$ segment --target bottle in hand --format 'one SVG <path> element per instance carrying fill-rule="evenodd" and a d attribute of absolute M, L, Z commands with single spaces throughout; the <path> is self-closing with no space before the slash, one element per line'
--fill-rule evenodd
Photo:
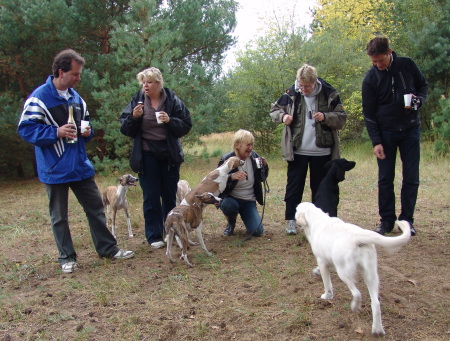
<path fill-rule="evenodd" d="M 68 119 L 67 124 L 71 124 L 75 127 L 73 128 L 75 131 L 75 135 L 77 135 L 77 129 L 73 114 L 73 107 L 71 106 L 68 107 L 69 112 L 69 116 Z M 74 137 L 76 138 L 66 138 L 66 142 L 69 143 L 76 143 L 77 141 L 77 136 Z"/>

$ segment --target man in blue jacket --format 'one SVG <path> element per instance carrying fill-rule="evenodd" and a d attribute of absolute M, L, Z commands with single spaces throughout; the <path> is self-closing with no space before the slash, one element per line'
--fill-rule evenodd
<path fill-rule="evenodd" d="M 81 120 L 89 120 L 89 114 L 85 102 L 73 88 L 79 81 L 86 60 L 73 50 L 62 50 L 55 58 L 52 67 L 53 75 L 49 76 L 46 83 L 35 89 L 25 103 L 17 131 L 24 140 L 34 145 L 39 179 L 45 186 L 49 200 L 49 208 L 53 233 L 60 256 L 58 260 L 64 273 L 72 273 L 77 267 L 77 257 L 72 240 L 68 222 L 68 192 L 70 187 L 82 206 L 87 216 L 94 245 L 99 256 L 115 259 L 126 259 L 134 256 L 134 252 L 122 250 L 118 247 L 115 239 L 107 228 L 102 199 L 94 179 L 95 173 L 93 166 L 87 156 L 85 146 L 93 137 L 93 130 L 89 126 L 82 134 L 80 130 Z M 72 124 L 67 124 L 70 106 L 78 129 Z M 68 143 L 67 139 L 77 138 L 77 143 Z"/>
<path fill-rule="evenodd" d="M 379 172 L 378 177 L 378 201 L 381 224 L 375 231 L 383 235 L 393 229 L 396 218 L 394 184 L 396 156 L 399 149 L 403 169 L 402 171 L 403 177 L 401 195 L 401 210 L 398 219 L 408 221 L 411 225 L 411 235 L 415 235 L 416 231 L 412 224 L 414 223 L 414 214 L 419 184 L 420 136 L 420 121 L 418 111 L 425 101 L 427 96 L 428 84 L 422 73 L 415 63 L 409 58 L 397 56 L 390 48 L 388 38 L 381 36 L 377 36 L 369 41 L 366 51 L 373 65 L 364 78 L 362 85 L 362 106 L 366 127 L 373 146 L 373 151 L 377 159 Z M 404 94 L 412 94 L 413 102 L 411 106 L 405 106 Z"/>

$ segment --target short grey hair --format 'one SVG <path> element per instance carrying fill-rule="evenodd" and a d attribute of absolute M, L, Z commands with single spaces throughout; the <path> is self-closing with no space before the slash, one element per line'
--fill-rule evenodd
<path fill-rule="evenodd" d="M 316 83 L 318 76 L 316 68 L 307 64 L 305 64 L 300 68 L 298 69 L 296 78 L 298 82 L 303 81 L 309 83 Z"/>

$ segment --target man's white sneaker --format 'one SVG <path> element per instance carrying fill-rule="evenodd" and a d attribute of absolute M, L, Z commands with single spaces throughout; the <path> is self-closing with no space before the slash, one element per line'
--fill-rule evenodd
<path fill-rule="evenodd" d="M 61 267 L 63 273 L 71 273 L 78 268 L 78 264 L 76 262 L 70 261 L 69 262 L 62 264 Z"/>
<path fill-rule="evenodd" d="M 151 247 L 159 249 L 159 248 L 163 248 L 165 245 L 166 244 L 162 241 L 157 241 L 159 242 L 154 242 L 150 244 Z"/>
<path fill-rule="evenodd" d="M 132 251 L 119 249 L 119 251 L 112 257 L 115 259 L 128 259 L 133 257 L 134 256 L 134 252 Z"/>
<path fill-rule="evenodd" d="M 296 225 L 296 221 L 294 220 L 288 220 L 286 230 L 286 234 L 289 235 L 295 235 L 297 234 Z"/>

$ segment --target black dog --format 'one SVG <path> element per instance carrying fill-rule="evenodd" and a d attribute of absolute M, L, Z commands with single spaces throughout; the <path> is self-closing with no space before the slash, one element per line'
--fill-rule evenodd
<path fill-rule="evenodd" d="M 321 182 L 314 198 L 314 203 L 316 207 L 320 208 L 323 212 L 328 213 L 330 217 L 337 217 L 337 209 L 339 202 L 339 187 L 338 183 L 345 179 L 345 172 L 355 168 L 356 162 L 352 161 L 348 161 L 342 158 L 343 159 L 334 159 L 325 164 L 325 166 L 328 170 L 327 174 Z"/>

